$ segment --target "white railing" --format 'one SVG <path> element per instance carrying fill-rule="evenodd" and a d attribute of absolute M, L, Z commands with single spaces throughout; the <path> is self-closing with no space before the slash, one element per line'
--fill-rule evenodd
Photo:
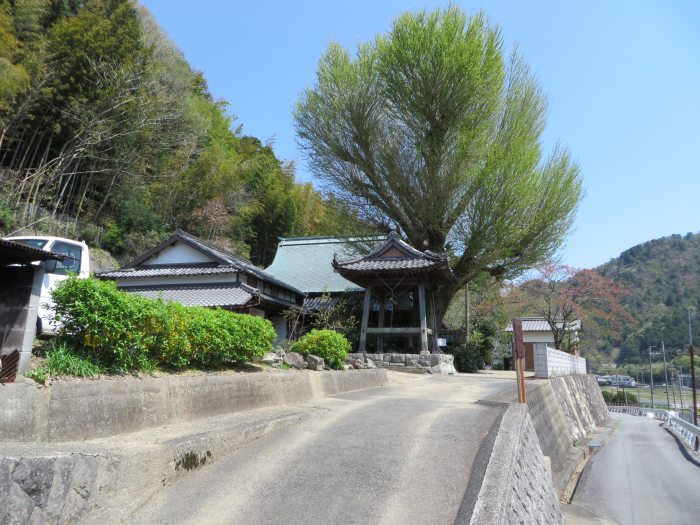
<path fill-rule="evenodd" d="M 661 420 L 667 423 L 668 428 L 695 450 L 697 450 L 700 443 L 700 428 L 678 417 L 672 413 L 666 410 L 638 407 L 614 406 L 609 406 L 609 411 L 615 413 L 626 413 L 632 415 L 651 417 Z"/>
<path fill-rule="evenodd" d="M 534 360 L 535 376 L 539 378 L 547 378 L 581 374 L 586 375 L 586 360 L 568 353 L 548 347 L 544 344 L 534 344 Z"/>

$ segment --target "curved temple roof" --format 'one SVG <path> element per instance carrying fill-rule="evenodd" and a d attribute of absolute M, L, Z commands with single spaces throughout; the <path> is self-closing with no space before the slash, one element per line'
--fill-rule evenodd
<path fill-rule="evenodd" d="M 358 284 L 364 283 L 373 276 L 395 276 L 424 274 L 428 273 L 436 280 L 456 281 L 456 277 L 449 266 L 447 254 L 438 254 L 428 251 L 422 252 L 412 247 L 402 240 L 396 232 L 392 232 L 388 235 L 385 243 L 364 257 L 341 260 L 334 256 L 333 265 L 334 270 L 347 279 Z"/>

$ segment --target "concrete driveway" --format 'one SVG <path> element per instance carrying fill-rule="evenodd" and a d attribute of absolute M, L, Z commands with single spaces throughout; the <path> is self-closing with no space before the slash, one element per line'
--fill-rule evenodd
<path fill-rule="evenodd" d="M 257 440 L 216 463 L 165 488 L 129 518 L 129 523 L 144 524 L 166 523 L 199 524 L 332 524 L 453 524 L 464 498 L 480 445 L 499 418 L 501 408 L 475 403 L 481 399 L 510 397 L 507 392 L 515 393 L 515 381 L 501 377 L 481 375 L 413 377 L 402 374 L 402 384 L 324 399 L 307 405 L 322 408 L 321 414 Z"/>

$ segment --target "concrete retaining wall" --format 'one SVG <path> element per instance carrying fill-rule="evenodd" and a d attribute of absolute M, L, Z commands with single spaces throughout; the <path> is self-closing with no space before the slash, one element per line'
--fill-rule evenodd
<path fill-rule="evenodd" d="M 511 404 L 502 418 L 499 431 L 494 442 L 490 458 L 479 494 L 472 513 L 470 523 L 476 525 L 525 524 L 562 524 L 563 520 L 556 492 L 539 445 L 537 434 L 526 406 L 521 404 Z"/>
<path fill-rule="evenodd" d="M 537 381 L 528 384 L 528 408 L 534 424 L 543 454 L 550 458 L 554 483 L 558 492 L 562 493 L 584 450 L 575 448 L 576 442 L 598 426 L 604 425 L 608 419 L 608 412 L 594 376 L 575 375 L 566 377 L 552 378 L 547 381 Z"/>
<path fill-rule="evenodd" d="M 136 431 L 141 429 L 245 410 L 288 404 L 350 391 L 387 385 L 387 376 L 383 369 L 354 371 L 266 373 L 233 375 L 176 376 L 140 379 L 136 378 L 58 382 L 45 389 L 32 384 L 20 383 L 4 385 L 0 405 L 0 441 L 64 441 L 89 439 Z"/>

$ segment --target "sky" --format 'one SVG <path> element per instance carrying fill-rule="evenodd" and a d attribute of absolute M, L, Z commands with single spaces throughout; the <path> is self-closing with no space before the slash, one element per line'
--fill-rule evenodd
<path fill-rule="evenodd" d="M 574 227 L 560 253 L 562 263 L 585 269 L 600 265 L 638 243 L 676 233 L 682 234 L 700 231 L 700 3 L 694 0 L 538 1 L 453 1 L 469 14 L 481 11 L 500 26 L 506 50 L 516 45 L 532 67 L 549 102 L 548 126 L 542 138 L 545 153 L 559 143 L 568 147 L 581 169 L 585 192 Z M 297 146 L 291 112 L 302 91 L 314 83 L 317 62 L 332 40 L 355 52 L 357 45 L 389 30 L 394 19 L 404 12 L 447 6 L 448 2 L 397 0 L 310 1 L 227 1 L 141 0 L 194 68 L 204 73 L 214 98 L 227 100 L 244 133 L 272 143 L 277 157 L 297 164 L 297 180 L 314 181 Z"/>

